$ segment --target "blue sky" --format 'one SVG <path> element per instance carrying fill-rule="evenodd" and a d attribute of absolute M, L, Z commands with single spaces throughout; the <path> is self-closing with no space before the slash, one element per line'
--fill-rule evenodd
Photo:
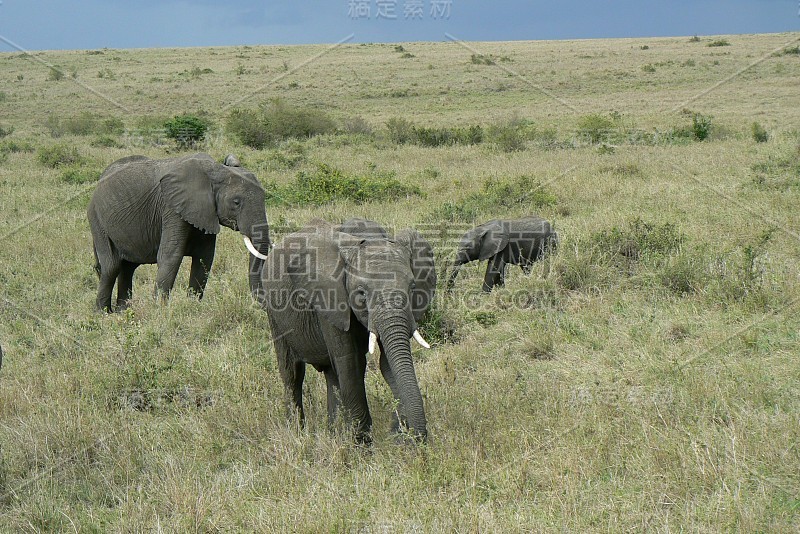
<path fill-rule="evenodd" d="M 799 0 L 625 0 L 604 2 L 593 0 L 550 2 L 531 0 L 302 0 L 73 0 L 1 0 L 0 12 L 0 51 L 14 50 L 8 41 L 29 50 L 62 49 L 172 47 L 248 44 L 334 43 L 353 33 L 355 42 L 440 41 L 447 33 L 464 40 L 511 40 L 704 35 L 796 31 L 800 29 Z"/>

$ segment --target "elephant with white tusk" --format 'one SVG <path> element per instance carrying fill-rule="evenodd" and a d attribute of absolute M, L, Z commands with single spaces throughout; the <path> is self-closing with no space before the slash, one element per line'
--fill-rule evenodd
<path fill-rule="evenodd" d="M 158 264 L 156 291 L 166 295 L 170 292 L 184 256 L 191 256 L 190 291 L 202 298 L 215 253 L 216 236 L 223 225 L 241 233 L 252 256 L 250 262 L 250 287 L 255 294 L 260 286 L 260 272 L 270 248 L 269 234 L 265 206 L 265 192 L 255 175 L 240 166 L 238 160 L 231 154 L 222 165 L 206 154 L 196 154 L 157 161 L 143 156 L 130 156 L 112 163 L 101 176 L 88 208 L 88 217 L 92 233 L 99 284 L 96 306 L 98 310 L 112 311 L 112 292 L 116 281 L 117 287 L 116 309 L 124 309 L 132 297 L 134 271 L 141 264 Z"/>
<path fill-rule="evenodd" d="M 558 249 L 559 237 L 547 220 L 534 216 L 518 219 L 497 219 L 489 221 L 469 231 L 461 238 L 455 258 L 453 271 L 447 284 L 448 291 L 452 290 L 457 276 L 462 265 L 474 261 L 489 260 L 482 287 L 484 292 L 491 292 L 494 286 L 503 286 L 505 281 L 505 269 L 508 264 L 519 265 L 526 275 L 530 273 L 533 263 Z"/>
<path fill-rule="evenodd" d="M 295 409 L 303 421 L 302 387 L 307 363 L 324 373 L 327 381 L 328 422 L 333 423 L 341 406 L 346 417 L 355 424 L 356 439 L 361 442 L 370 442 L 371 418 L 366 398 L 365 379 L 368 354 L 380 350 L 379 365 L 382 373 L 399 405 L 393 421 L 393 430 L 399 433 L 402 427 L 416 438 L 424 440 L 427 435 L 427 424 L 422 399 L 411 356 L 411 338 L 425 347 L 430 348 L 417 330 L 417 324 L 433 300 L 436 281 L 432 247 L 414 230 L 404 230 L 392 239 L 383 238 L 368 229 L 370 238 L 338 231 L 341 227 L 322 222 L 288 236 L 274 248 L 263 270 L 261 304 L 268 312 L 280 373 L 287 391 L 290 409 Z"/>

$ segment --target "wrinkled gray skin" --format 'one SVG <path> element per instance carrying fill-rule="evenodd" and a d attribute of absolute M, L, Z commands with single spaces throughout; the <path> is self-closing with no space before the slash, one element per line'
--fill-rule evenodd
<path fill-rule="evenodd" d="M 505 269 L 507 264 L 519 265 L 526 275 L 530 273 L 533 263 L 556 249 L 560 239 L 549 222 L 539 217 L 531 216 L 519 219 L 498 219 L 489 221 L 469 231 L 461 238 L 454 263 L 454 268 L 447 285 L 448 291 L 452 289 L 461 266 L 472 261 L 489 260 L 482 287 L 484 292 L 491 292 L 494 286 L 503 286 L 505 281 Z"/>
<path fill-rule="evenodd" d="M 403 428 L 422 441 L 428 436 L 424 407 L 411 356 L 410 338 L 433 298 L 436 282 L 432 247 L 416 232 L 412 230 L 401 231 L 393 240 L 379 238 L 369 239 L 340 232 L 333 225 L 317 224 L 286 237 L 272 252 L 263 271 L 261 304 L 268 313 L 281 376 L 287 391 L 289 407 L 303 420 L 302 387 L 307 363 L 325 374 L 327 386 L 328 420 L 332 425 L 342 407 L 345 421 L 353 423 L 356 440 L 363 443 L 370 442 L 371 419 L 364 384 L 370 331 L 378 335 L 380 369 L 398 403 L 392 427 L 396 433 Z"/>
<path fill-rule="evenodd" d="M 112 289 L 117 282 L 116 309 L 124 309 L 132 297 L 134 271 L 141 264 L 158 264 L 156 291 L 165 296 L 170 292 L 184 256 L 191 256 L 190 290 L 201 299 L 214 258 L 216 237 L 222 226 L 237 230 L 249 238 L 260 253 L 267 255 L 270 245 L 265 206 L 265 192 L 254 175 L 239 166 L 235 156 L 226 157 L 226 165 L 219 164 L 206 154 L 196 154 L 157 161 L 143 156 L 130 156 L 112 163 L 103 173 L 89 205 L 88 216 L 92 234 L 99 284 L 96 306 L 98 310 L 112 311 Z M 250 255 L 250 286 L 253 293 L 258 290 L 263 261 Z"/>
<path fill-rule="evenodd" d="M 338 231 L 366 239 L 370 240 L 379 239 L 390 239 L 390 235 L 381 225 L 374 221 L 362 218 L 351 218 L 346 220 L 336 228 Z"/>

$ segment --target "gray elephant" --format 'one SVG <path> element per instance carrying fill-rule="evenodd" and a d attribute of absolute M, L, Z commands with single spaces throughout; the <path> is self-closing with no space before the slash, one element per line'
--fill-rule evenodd
<path fill-rule="evenodd" d="M 472 261 L 489 260 L 482 287 L 484 292 L 491 292 L 494 286 L 503 286 L 505 279 L 505 268 L 507 264 L 519 265 L 526 275 L 530 273 L 533 263 L 556 249 L 560 239 L 549 222 L 537 216 L 531 216 L 519 219 L 497 219 L 489 221 L 469 231 L 462 237 L 457 250 L 453 270 L 447 285 L 448 291 L 452 289 L 461 266 Z"/>
<path fill-rule="evenodd" d="M 386 229 L 376 222 L 368 219 L 360 218 L 349 218 L 335 228 L 340 232 L 360 237 L 364 239 L 389 239 L 390 236 Z"/>
<path fill-rule="evenodd" d="M 432 247 L 414 230 L 401 231 L 394 239 L 368 238 L 341 232 L 333 225 L 317 224 L 286 237 L 271 253 L 262 274 L 261 304 L 268 313 L 279 370 L 287 392 L 289 406 L 303 421 L 302 387 L 307 363 L 324 374 L 327 382 L 328 420 L 333 424 L 341 406 L 347 419 L 353 423 L 357 441 L 368 442 L 372 422 L 367 402 L 365 386 L 366 354 L 380 349 L 379 367 L 399 405 L 391 426 L 396 433 L 404 429 L 416 438 L 424 440 L 428 433 L 423 403 L 411 356 L 410 338 L 429 348 L 416 327 L 433 299 L 436 281 Z"/>
<path fill-rule="evenodd" d="M 88 207 L 88 217 L 91 229 L 99 283 L 96 308 L 110 312 L 113 286 L 117 283 L 116 309 L 123 309 L 132 297 L 134 271 L 141 264 L 158 264 L 156 291 L 166 296 L 172 288 L 184 256 L 192 257 L 189 289 L 201 299 L 214 258 L 216 238 L 222 225 L 241 232 L 250 253 L 250 287 L 255 293 L 260 285 L 260 273 L 270 245 L 265 205 L 265 192 L 255 176 L 239 166 L 235 157 L 229 155 L 225 164 L 219 164 L 207 154 L 195 154 L 157 161 L 143 156 L 130 156 L 112 163 L 103 173 Z"/>

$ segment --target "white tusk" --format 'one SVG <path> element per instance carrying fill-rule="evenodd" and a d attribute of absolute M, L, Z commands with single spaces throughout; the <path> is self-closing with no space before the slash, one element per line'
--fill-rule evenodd
<path fill-rule="evenodd" d="M 377 336 L 374 332 L 370 332 L 369 341 L 369 354 L 373 354 L 377 345 L 378 341 L 378 337 Z"/>
<path fill-rule="evenodd" d="M 430 349 L 431 347 L 427 341 L 422 337 L 418 330 L 415 330 L 413 334 L 413 338 L 418 344 L 427 349 Z"/>
<path fill-rule="evenodd" d="M 244 236 L 244 242 L 249 252 L 254 256 L 259 259 L 264 260 L 268 260 L 267 256 L 266 256 L 258 252 L 249 238 L 250 237 Z"/>

